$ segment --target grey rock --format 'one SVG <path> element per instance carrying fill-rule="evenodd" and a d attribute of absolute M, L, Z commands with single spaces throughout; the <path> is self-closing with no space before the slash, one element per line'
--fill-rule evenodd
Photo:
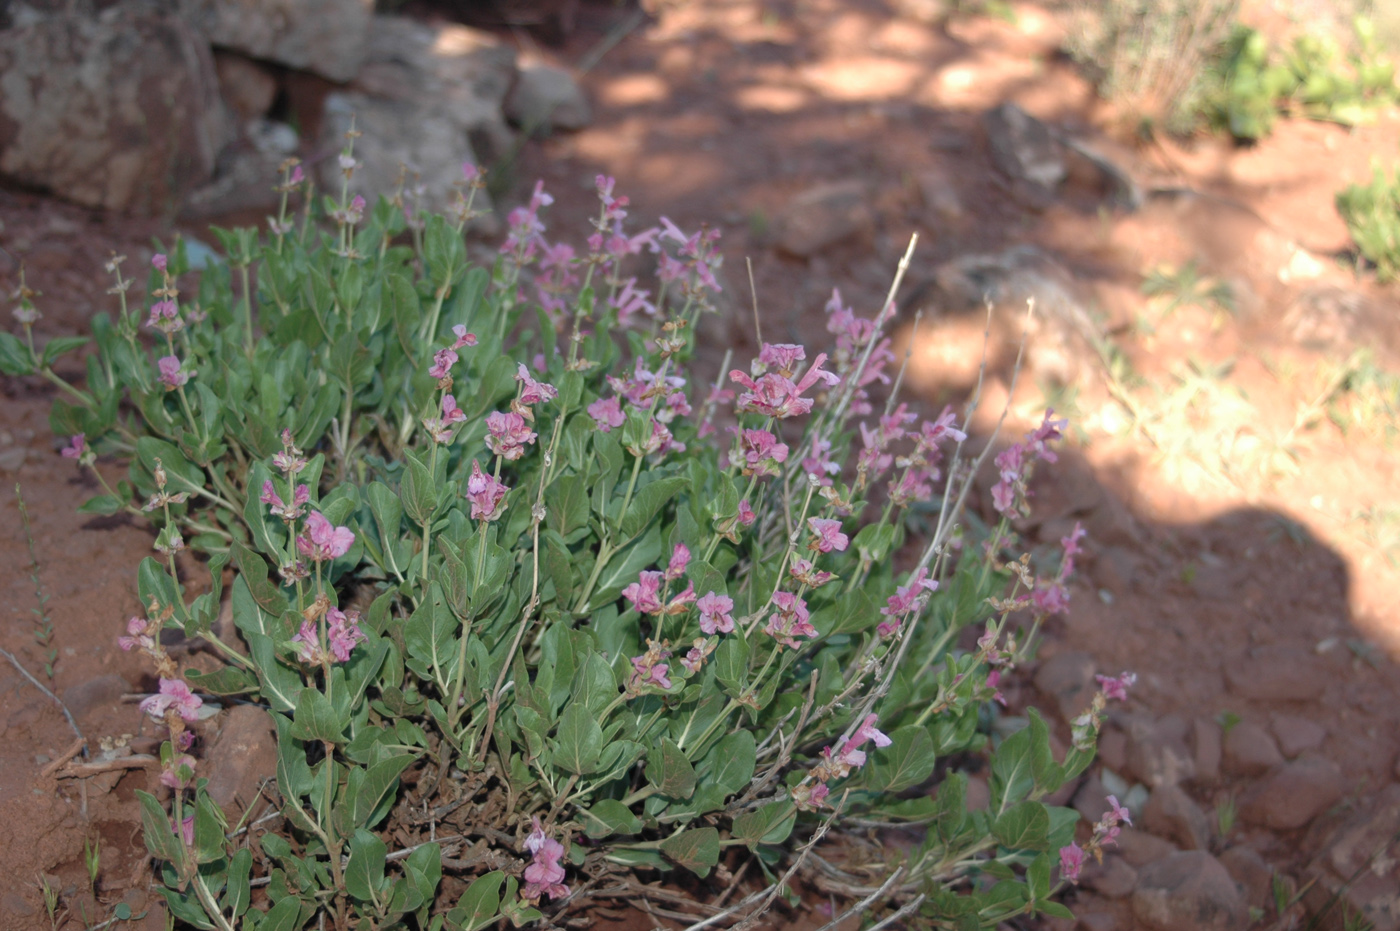
<path fill-rule="evenodd" d="M 91 714 L 118 703 L 123 695 L 131 690 L 125 679 L 118 675 L 109 674 L 71 686 L 64 690 L 62 697 L 64 704 L 78 721 L 83 721 Z"/>
<path fill-rule="evenodd" d="M 1223 758 L 1226 771 L 1236 775 L 1249 776 L 1261 775 L 1283 761 L 1283 756 L 1274 740 L 1264 728 L 1250 721 L 1240 721 L 1226 733 L 1223 743 Z"/>
<path fill-rule="evenodd" d="M 923 205 L 944 221 L 953 221 L 961 219 L 964 214 L 964 208 L 956 188 L 942 171 L 921 171 L 915 178 Z"/>
<path fill-rule="evenodd" d="M 1086 821 L 1093 822 L 1097 821 L 1108 808 L 1107 796 L 1111 793 L 1096 774 L 1086 777 L 1073 798 L 1071 805 L 1075 808 Z"/>
<path fill-rule="evenodd" d="M 264 709 L 250 705 L 235 705 L 225 713 L 218 737 L 206 757 L 210 779 L 207 790 L 212 800 L 221 807 L 231 823 L 235 823 L 256 799 L 263 780 L 275 775 L 277 762 L 276 740 L 271 717 Z"/>
<path fill-rule="evenodd" d="M 256 118 L 247 124 L 244 137 L 222 153 L 214 180 L 192 193 L 187 199 L 183 215 L 187 219 L 245 211 L 273 211 L 277 206 L 281 196 L 273 189 L 280 180 L 279 168 L 284 160 L 296 153 L 299 143 L 298 134 L 289 125 Z"/>
<path fill-rule="evenodd" d="M 1263 907 L 1270 901 L 1273 870 L 1255 850 L 1246 846 L 1234 846 L 1221 853 L 1218 858 L 1240 887 L 1249 906 Z"/>
<path fill-rule="evenodd" d="M 1143 868 L 1132 898 L 1133 916 L 1153 931 L 1234 931 L 1247 925 L 1247 906 L 1232 877 L 1220 862 L 1204 851 L 1184 851 L 1169 855 Z"/>
<path fill-rule="evenodd" d="M 1145 831 L 1132 828 L 1123 828 L 1117 839 L 1117 848 L 1120 854 L 1127 863 L 1139 869 L 1177 852 L 1178 848 L 1169 841 Z"/>
<path fill-rule="evenodd" d="M 1378 795 L 1363 802 L 1351 817 L 1333 831 L 1321 846 L 1322 852 L 1307 869 L 1308 878 L 1317 880 L 1305 898 L 1305 903 L 1315 914 L 1335 896 L 1340 897 L 1342 906 L 1329 909 L 1330 922 L 1323 927 L 1340 929 L 1342 923 L 1336 919 L 1345 910 L 1372 923 L 1373 931 L 1400 931 L 1400 860 L 1393 855 L 1393 839 L 1400 831 L 1400 784 L 1390 784 Z"/>
<path fill-rule="evenodd" d="M 32 17 L 24 24 L 0 32 L 0 175 L 84 206 L 151 215 L 173 215 L 189 190 L 211 177 L 218 153 L 230 138 L 231 126 L 220 98 L 212 57 L 202 36 L 184 20 L 136 0 L 124 0 L 93 15 L 71 10 Z"/>
<path fill-rule="evenodd" d="M 1226 686 L 1232 693 L 1245 698 L 1264 701 L 1306 701 L 1318 698 L 1326 687 L 1329 677 L 1325 666 L 1315 654 L 1301 648 L 1284 645 L 1271 645 L 1256 648 L 1245 658 L 1225 665 Z"/>
<path fill-rule="evenodd" d="M 1244 822 L 1276 830 L 1289 830 L 1302 827 L 1339 800 L 1346 791 L 1346 782 L 1337 764 L 1330 760 L 1315 758 L 1301 758 L 1277 766 L 1241 796 L 1238 807 L 1239 818 Z"/>
<path fill-rule="evenodd" d="M 454 25 L 432 27 L 403 17 L 375 16 L 363 68 L 352 89 L 327 96 L 320 146 L 327 151 L 339 151 L 352 121 L 361 135 L 355 142 L 355 157 L 359 163 L 350 183 L 351 194 L 362 194 L 372 203 L 379 194 L 391 194 L 396 190 L 402 164 L 422 183 L 422 209 L 445 210 L 451 205 L 464 160 L 479 164 L 505 154 L 514 138 L 502 115 L 502 104 L 516 74 L 515 51 L 484 32 Z M 343 176 L 336 159 L 321 162 L 318 181 L 325 190 L 340 191 Z M 490 210 L 489 198 L 479 191 L 473 208 Z M 491 221 L 477 222 L 476 229 L 489 229 Z"/>
<path fill-rule="evenodd" d="M 548 133 L 554 130 L 577 131 L 589 125 L 592 120 L 591 108 L 581 88 L 568 71 L 551 65 L 535 64 L 520 69 L 517 79 L 504 101 L 504 114 L 508 120 L 527 131 Z"/>
<path fill-rule="evenodd" d="M 1274 714 L 1271 723 L 1273 733 L 1278 740 L 1278 746 L 1285 757 L 1292 758 L 1321 746 L 1327 735 L 1327 731 L 1325 727 L 1309 719 L 1293 715 L 1283 714 Z"/>
<path fill-rule="evenodd" d="M 1211 782 L 1219 779 L 1223 752 L 1223 738 L 1221 726 L 1210 718 L 1197 718 L 1193 721 L 1192 740 L 1196 779 Z"/>
<path fill-rule="evenodd" d="M 993 165 L 1014 182 L 1025 183 L 1036 196 L 1048 198 L 1067 174 L 1063 148 L 1048 126 L 1013 103 L 1007 102 L 989 111 L 984 119 Z"/>
<path fill-rule="evenodd" d="M 870 194 L 863 182 L 853 180 L 819 185 L 803 191 L 790 201 L 775 220 L 778 233 L 777 245 L 780 250 L 795 257 L 808 258 L 823 250 L 846 240 L 869 234 L 873 228 L 874 217 L 869 204 Z"/>
<path fill-rule="evenodd" d="M 1056 655 L 1041 665 L 1034 675 L 1035 686 L 1054 701 L 1060 717 L 1069 722 L 1088 707 L 1097 689 L 1094 660 L 1089 654 L 1077 651 L 1067 651 Z"/>
<path fill-rule="evenodd" d="M 1085 912 L 1077 916 L 1078 920 L 1077 928 L 1087 931 L 1115 931 L 1119 927 L 1117 918 L 1112 912 Z"/>
<path fill-rule="evenodd" d="M 1121 899 L 1131 894 L 1136 885 L 1138 878 L 1138 872 L 1120 856 L 1112 854 L 1106 854 L 1102 864 L 1086 862 L 1081 878 L 1081 883 L 1088 888 L 1109 899 Z"/>
<path fill-rule="evenodd" d="M 1209 819 L 1193 799 L 1177 786 L 1167 785 L 1154 790 L 1151 794 L 1142 815 L 1142 826 L 1148 830 L 1171 840 L 1183 849 L 1194 850 L 1208 849 L 1211 833 Z"/>
<path fill-rule="evenodd" d="M 214 57 L 221 95 L 237 115 L 242 123 L 265 116 L 273 105 L 278 89 L 277 80 L 266 67 L 244 56 L 229 52 L 215 50 Z"/>
<path fill-rule="evenodd" d="M 349 81 L 357 73 L 364 58 L 373 9 L 373 0 L 178 0 L 182 13 L 204 33 L 215 46 L 236 50 L 250 56 L 318 74 L 337 82 Z"/>

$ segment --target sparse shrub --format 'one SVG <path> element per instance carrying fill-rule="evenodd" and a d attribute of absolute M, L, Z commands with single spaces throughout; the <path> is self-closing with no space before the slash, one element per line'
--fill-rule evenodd
<path fill-rule="evenodd" d="M 1336 196 L 1336 205 L 1362 255 L 1375 266 L 1378 278 L 1382 281 L 1392 281 L 1400 276 L 1400 169 L 1388 176 L 1377 163 L 1373 168 L 1372 180 L 1367 184 L 1351 184 Z"/>
<path fill-rule="evenodd" d="M 159 532 L 137 575 L 142 607 L 119 642 L 153 662 L 161 687 L 141 707 L 170 730 L 161 754 L 169 804 L 140 792 L 145 837 L 172 913 L 197 928 L 487 928 L 503 916 L 518 926 L 595 902 L 666 894 L 665 909 L 738 918 L 764 911 L 801 871 L 811 885 L 879 915 L 939 926 L 993 927 L 1015 915 L 1069 915 L 1052 897 L 1128 818 L 1117 804 L 1076 844 L 1077 813 L 1041 801 L 1089 765 L 1107 700 L 1124 698 L 1133 677 L 1108 678 L 1057 762 L 1042 717 L 995 744 L 978 724 L 1008 671 L 1028 656 L 1043 618 L 1064 610 L 1082 530 L 1065 537 L 1057 566 L 1038 577 L 1018 551 L 1010 520 L 1027 510 L 1027 478 L 1065 426 L 1047 412 L 1044 423 L 995 457 L 997 526 L 977 540 L 958 529 L 976 469 L 951 409 L 928 421 L 893 400 L 881 411 L 867 393 L 894 358 L 881 331 L 890 311 L 861 319 L 834 294 L 828 308 L 831 353 L 765 343 L 756 361 L 696 390 L 696 327 L 717 288 L 713 231 L 685 234 L 670 223 L 631 235 L 611 179 L 598 178 L 599 212 L 581 250 L 545 238 L 543 187 L 509 218 L 510 234 L 487 268 L 470 262 L 462 234 L 480 178 L 472 167 L 451 217 L 417 215 L 395 200 L 326 199 L 327 225 L 278 213 L 269 231 L 220 231 L 226 261 L 202 273 L 194 301 L 182 301 L 183 249 L 155 256 L 145 308 L 129 307 L 122 258 L 111 261 L 122 312 L 95 318 L 87 385 L 53 408 L 53 424 L 81 466 L 104 454 L 130 461 L 129 480 L 82 505 L 87 512 L 142 514 Z M 207 792 L 193 724 L 210 694 L 262 704 L 278 729 L 277 823 L 233 833 Z M 168 627 L 212 642 L 229 663 L 213 675 L 180 669 L 160 638 Z M 987 754 L 990 808 L 968 811 L 958 755 Z M 38 373 L 50 359 L 7 333 L 0 341 L 0 367 L 12 374 Z M 623 269 L 643 252 L 655 258 L 659 287 L 651 292 Z M 214 632 L 229 562 L 235 639 Z M 208 558 L 204 593 L 190 599 L 186 548 Z M 934 529 L 929 540 L 907 540 L 904 517 L 918 503 Z M 913 848 L 884 847 L 871 829 L 921 830 Z M 653 893 L 640 882 L 680 869 L 693 875 Z M 289 162 L 283 192 L 300 191 L 301 173 Z M 742 868 L 750 890 L 727 898 Z"/>

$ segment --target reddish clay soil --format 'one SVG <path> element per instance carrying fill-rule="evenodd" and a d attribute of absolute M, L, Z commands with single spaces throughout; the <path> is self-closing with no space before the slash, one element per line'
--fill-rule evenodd
<path fill-rule="evenodd" d="M 665 214 L 686 230 L 705 222 L 721 227 L 726 290 L 722 312 L 700 331 L 713 367 L 724 347 L 743 359 L 755 346 L 744 259 L 752 259 L 765 338 L 813 343 L 833 285 L 860 310 L 875 312 L 911 233 L 920 237 L 897 330 L 912 354 L 907 389 L 931 407 L 966 390 L 982 348 L 982 320 L 940 308 L 933 269 L 956 256 L 1034 245 L 1069 271 L 1145 384 L 1174 392 L 1185 360 L 1234 366 L 1191 406 L 1167 414 L 1145 387 L 1136 396 L 1152 414 L 1135 430 L 1089 357 L 1070 400 L 1077 427 L 1059 465 L 1037 476 L 1036 516 L 1021 529 L 1033 544 L 1052 544 L 1079 519 L 1090 533 L 1070 615 L 1052 624 L 1035 665 L 1012 678 L 1011 707 L 1057 707 L 1033 682 L 1056 656 L 1086 652 L 1099 672 L 1138 671 L 1139 685 L 1104 737 L 1104 764 L 1133 781 L 1146 779 L 1129 757 L 1136 729 L 1164 721 L 1198 736 L 1226 714 L 1269 731 L 1314 722 L 1324 734 L 1308 752 L 1337 762 L 1347 786 L 1342 800 L 1310 827 L 1275 831 L 1240 823 L 1211 849 L 1247 847 L 1300 886 L 1331 825 L 1396 778 L 1400 731 L 1400 512 L 1389 529 L 1376 515 L 1396 505 L 1395 413 L 1345 434 L 1326 418 L 1301 416 L 1326 384 L 1326 366 L 1370 346 L 1378 366 L 1400 371 L 1397 292 L 1357 273 L 1332 196 L 1398 150 L 1400 116 L 1390 110 L 1362 129 L 1284 120 L 1264 143 L 1244 149 L 1218 139 L 1139 145 L 1113 134 L 1125 122 L 1056 51 L 1062 32 L 1050 11 L 1018 2 L 1014 21 L 968 16 L 933 25 L 907 13 L 916 3 L 719 0 L 659 4 L 582 78 L 596 111 L 591 128 L 526 146 L 512 170 L 513 203 L 539 176 L 555 196 L 553 236 L 594 212 L 593 176 L 614 174 L 641 224 Z M 58 654 L 52 683 L 97 755 L 99 738 L 147 751 L 154 743 L 128 695 L 148 689 L 149 670 L 114 645 L 126 618 L 137 610 L 134 567 L 151 550 L 151 533 L 127 519 L 90 519 L 74 509 L 96 486 L 59 455 L 46 421 L 54 390 L 38 380 L 0 378 L 0 470 L 26 501 Z M 48 927 L 38 883 L 43 875 L 62 895 L 60 928 L 104 921 L 119 900 L 140 913 L 151 904 L 134 790 L 155 786 L 155 772 L 141 769 L 59 780 L 43 772 L 75 739 L 59 710 L 10 667 L 0 662 L 0 872 L 11 878 L 0 898 L 0 927 Z M 0 288 L 15 288 L 21 260 L 42 312 L 37 338 L 85 332 L 92 313 L 113 307 L 102 265 L 113 250 L 143 262 L 170 225 L 98 216 L 26 193 L 0 191 Z M 1028 206 L 991 165 L 981 114 L 1006 100 L 1100 147 L 1154 194 L 1136 214 L 1116 211 L 1073 176 L 1055 201 Z M 775 225 L 792 197 L 817 184 L 857 179 L 867 186 L 871 222 L 853 238 L 801 260 L 775 250 Z M 1132 325 L 1151 310 L 1138 288 L 1147 268 L 1189 261 L 1234 287 L 1240 311 L 1224 319 L 1185 307 L 1147 336 Z M 38 606 L 14 495 L 7 487 L 0 547 L 5 583 L 0 643 L 43 679 L 32 610 Z M 1296 649 L 1326 675 L 1319 695 L 1251 699 L 1230 684 L 1263 647 Z M 1005 374 L 992 372 L 975 427 L 985 436 L 1006 403 L 1012 432 L 1038 420 L 1047 390 L 1026 377 L 1011 397 Z M 537 53 L 576 64 L 625 21 L 626 10 L 587 3 L 566 46 Z M 1341 332 L 1307 342 L 1289 312 L 1320 294 L 1343 295 L 1354 312 Z M 1248 791 L 1253 778 L 1209 766 L 1193 742 L 1198 770 L 1188 793 L 1207 813 Z M 1066 900 L 1078 912 L 1111 915 L 1118 929 L 1136 927 L 1126 900 L 1080 888 Z M 97 904 L 88 893 L 83 844 L 101 841 Z M 957 209 L 924 202 L 929 177 L 956 192 Z M 1286 273 L 1299 246 L 1318 261 L 1306 280 Z M 909 332 L 917 309 L 927 314 L 917 334 Z M 1261 927 L 1285 926 L 1271 911 Z"/>

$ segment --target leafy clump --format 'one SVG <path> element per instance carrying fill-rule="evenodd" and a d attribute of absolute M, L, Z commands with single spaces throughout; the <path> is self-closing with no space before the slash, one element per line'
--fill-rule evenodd
<path fill-rule="evenodd" d="M 1336 205 L 1362 255 L 1375 266 L 1378 278 L 1382 281 L 1392 281 L 1400 277 L 1400 171 L 1387 175 L 1379 165 L 1374 165 L 1370 183 L 1349 185 L 1336 195 Z"/>
<path fill-rule="evenodd" d="M 1081 530 L 1066 537 L 1059 567 L 1038 578 L 1012 532 L 1036 461 L 1051 461 L 1063 422 L 1051 418 L 997 456 L 992 501 L 1002 520 L 985 538 L 964 537 L 958 520 L 976 474 L 953 410 L 926 421 L 891 396 L 881 411 L 869 392 L 890 380 L 889 305 L 867 320 L 833 297 L 827 308 L 831 350 L 767 343 L 750 364 L 697 384 L 699 331 L 718 286 L 714 231 L 625 230 L 626 201 L 599 177 L 599 211 L 580 247 L 546 237 L 544 188 L 509 216 L 509 237 L 484 263 L 469 258 L 463 231 L 480 178 L 470 165 L 450 217 L 422 215 L 395 199 L 326 198 L 294 224 L 284 207 L 268 231 L 220 231 L 225 261 L 205 269 L 190 301 L 183 248 L 155 256 L 143 308 L 126 305 L 131 283 L 114 257 L 120 315 L 95 318 L 85 388 L 68 386 L 51 419 L 82 466 L 103 455 L 129 461 L 128 479 L 82 505 L 87 512 L 140 514 L 157 527 L 156 550 L 137 572 L 143 615 L 129 619 L 121 645 L 149 656 L 161 685 L 141 706 L 171 732 L 161 754 L 170 806 L 141 793 L 144 829 L 172 913 L 197 928 L 470 928 L 556 920 L 593 902 L 657 897 L 671 911 L 739 918 L 768 908 L 795 877 L 866 909 L 960 927 L 991 927 L 1016 914 L 1069 914 L 1053 900 L 1052 867 L 1072 882 L 1085 851 L 1073 842 L 1078 814 L 1041 800 L 1089 766 L 1104 707 L 1131 679 L 1108 679 L 1058 762 L 1041 717 L 993 747 L 980 718 L 1006 673 L 1027 656 L 1043 618 L 1064 609 Z M 275 798 L 281 818 L 233 831 L 207 793 L 196 730 L 212 696 L 234 696 L 267 708 L 278 734 Z M 170 627 L 212 642 L 229 663 L 213 675 L 180 668 L 160 638 Z M 6 372 L 52 377 L 50 354 L 9 335 L 0 344 Z M 962 767 L 986 754 L 991 805 L 969 811 Z M 871 825 L 916 829 L 923 840 L 905 852 L 871 846 Z M 907 540 L 904 518 L 914 504 L 937 516 L 931 540 Z M 190 599 L 187 550 L 207 559 L 207 590 Z M 230 564 L 233 633 L 214 629 Z M 1116 807 L 1087 842 L 1090 853 L 1116 835 Z M 288 163 L 282 191 L 302 196 L 301 171 Z M 646 287 L 631 267 L 654 268 L 658 286 Z M 744 871 L 747 893 L 724 891 Z"/>

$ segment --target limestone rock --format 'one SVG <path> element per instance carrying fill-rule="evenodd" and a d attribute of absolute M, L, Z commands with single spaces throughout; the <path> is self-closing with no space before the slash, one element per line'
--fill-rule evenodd
<path fill-rule="evenodd" d="M 349 81 L 357 73 L 364 58 L 373 10 L 373 0 L 178 0 L 182 13 L 204 33 L 214 45 L 238 51 L 250 56 L 301 70 L 311 71 L 337 82 Z"/>
<path fill-rule="evenodd" d="M 1194 755 L 1195 778 L 1211 782 L 1219 778 L 1223 749 L 1222 729 L 1216 721 L 1206 718 L 1196 718 L 1193 722 L 1192 739 Z"/>
<path fill-rule="evenodd" d="M 1335 895 L 1340 896 L 1345 910 L 1372 923 L 1373 931 L 1400 931 L 1400 860 L 1393 855 L 1393 839 L 1400 830 L 1400 784 L 1393 783 L 1377 796 L 1362 803 L 1354 814 L 1328 837 L 1322 846 L 1323 852 L 1308 868 L 1308 876 L 1317 880 L 1305 899 L 1305 903 L 1315 914 Z M 1334 905 L 1329 911 L 1322 928 L 1341 930 L 1343 908 Z"/>
<path fill-rule="evenodd" d="M 252 705 L 235 705 L 226 712 L 219 735 L 208 754 L 207 761 L 210 779 L 207 790 L 211 798 L 224 812 L 231 824 L 236 822 L 246 808 L 254 802 L 263 779 L 275 775 L 277 762 L 276 740 L 269 712 Z"/>
<path fill-rule="evenodd" d="M 1046 125 L 1013 103 L 1008 102 L 986 113 L 984 121 L 994 166 L 1014 181 L 1024 184 L 1037 196 L 1048 199 L 1067 174 L 1063 148 Z"/>
<path fill-rule="evenodd" d="M 1142 782 L 1155 789 L 1165 785 L 1175 785 L 1195 777 L 1194 754 L 1187 745 L 1185 739 L 1189 724 L 1178 715 L 1170 714 L 1156 720 L 1144 720 L 1140 718 L 1131 721 L 1128 728 L 1129 736 L 1128 763 L 1131 770 Z"/>
<path fill-rule="evenodd" d="M 214 180 L 195 191 L 187 199 L 183 213 L 186 219 L 221 215 L 241 211 L 274 211 L 281 196 L 273 189 L 280 179 L 279 167 L 286 158 L 296 154 L 299 143 L 298 135 L 289 125 L 256 118 L 246 125 L 244 136 L 221 155 Z"/>
<path fill-rule="evenodd" d="M 1133 828 L 1123 828 L 1117 840 L 1119 853 L 1128 864 L 1140 869 L 1177 852 L 1178 848 L 1169 841 L 1145 831 Z"/>
<path fill-rule="evenodd" d="M 218 92 L 212 56 L 200 34 L 182 19 L 135 0 L 123 0 L 94 16 L 74 11 L 41 14 L 0 33 L 0 175 L 85 206 L 148 215 L 173 214 L 188 191 L 211 176 L 217 155 L 229 139 L 230 125 Z"/>
<path fill-rule="evenodd" d="M 551 65 L 535 64 L 520 69 L 517 79 L 504 101 L 504 113 L 508 120 L 527 131 L 550 132 L 554 130 L 577 131 L 589 125 L 592 120 L 591 108 L 581 88 L 568 71 Z"/>
<path fill-rule="evenodd" d="M 1120 856 L 1112 854 L 1106 854 L 1101 865 L 1087 860 L 1081 878 L 1082 885 L 1109 899 L 1121 899 L 1131 894 L 1137 882 L 1138 872 Z"/>
<path fill-rule="evenodd" d="M 1232 693 L 1244 698 L 1265 701 L 1308 701 L 1318 698 L 1324 690 L 1329 678 L 1325 667 L 1316 655 L 1301 648 L 1284 645 L 1269 645 L 1254 649 L 1249 656 L 1227 664 L 1225 668 L 1227 686 Z"/>
<path fill-rule="evenodd" d="M 1249 906 L 1263 907 L 1270 901 L 1273 870 L 1255 850 L 1246 846 L 1235 846 L 1224 851 L 1218 858 L 1241 888 Z"/>
<path fill-rule="evenodd" d="M 84 681 L 64 689 L 62 696 L 64 704 L 77 721 L 83 722 L 90 715 L 120 702 L 122 695 L 131 690 L 124 678 L 113 673 Z"/>
<path fill-rule="evenodd" d="M 1226 770 L 1233 774 L 1245 776 L 1259 776 L 1284 760 L 1274 739 L 1261 726 L 1249 721 L 1241 721 L 1229 730 L 1223 741 L 1223 757 Z"/>
<path fill-rule="evenodd" d="M 869 205 L 870 195 L 863 182 L 854 180 L 821 185 L 805 190 L 789 202 L 777 219 L 778 248 L 787 254 L 801 258 L 807 258 L 833 245 L 861 235 L 868 235 L 873 227 L 873 214 Z"/>
<path fill-rule="evenodd" d="M 1134 917 L 1153 931 L 1234 931 L 1247 925 L 1247 906 L 1233 879 L 1221 863 L 1205 851 L 1185 851 L 1172 854 L 1142 868 L 1132 899 Z"/>
<path fill-rule="evenodd" d="M 1211 834 L 1209 819 L 1192 798 L 1177 786 L 1167 785 L 1153 791 L 1143 812 L 1142 819 L 1143 827 L 1154 833 L 1172 840 L 1181 848 L 1191 850 L 1204 850 L 1208 848 Z"/>
<path fill-rule="evenodd" d="M 360 163 L 351 181 L 351 193 L 363 194 L 371 203 L 381 193 L 389 195 L 396 189 L 401 163 L 418 176 L 423 187 L 423 209 L 444 210 L 452 203 L 454 183 L 462 180 L 461 163 L 488 161 L 506 152 L 513 137 L 502 116 L 502 104 L 516 74 L 515 51 L 484 32 L 454 25 L 432 27 L 400 16 L 375 16 L 363 69 L 352 88 L 327 97 L 320 146 L 332 152 L 341 149 L 352 118 L 361 135 L 355 142 L 355 159 Z M 323 160 L 319 172 L 322 189 L 340 191 L 342 175 L 336 158 Z M 473 206 L 477 209 L 491 209 L 482 191 Z"/>
<path fill-rule="evenodd" d="M 964 216 L 964 208 L 956 188 L 941 171 L 922 171 L 917 174 L 915 179 L 924 206 L 944 221 L 956 221 Z"/>
<path fill-rule="evenodd" d="M 1337 764 L 1330 760 L 1315 758 L 1302 758 L 1277 766 L 1241 796 L 1238 809 L 1240 819 L 1248 823 L 1276 830 L 1289 830 L 1302 827 L 1341 798 L 1346 789 L 1345 780 Z"/>

